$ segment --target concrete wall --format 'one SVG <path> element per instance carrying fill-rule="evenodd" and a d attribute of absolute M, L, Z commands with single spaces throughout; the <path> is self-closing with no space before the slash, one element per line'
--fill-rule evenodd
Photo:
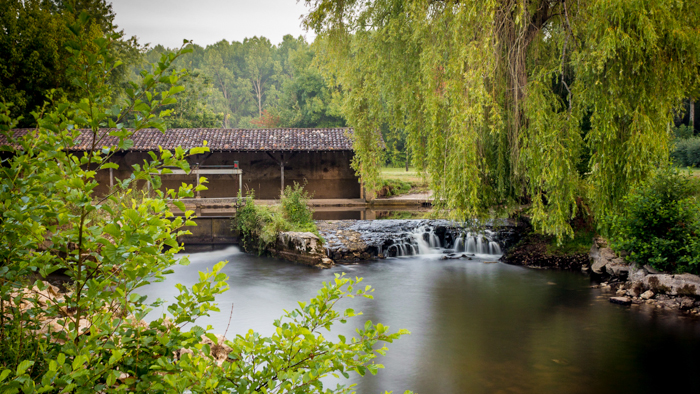
<path fill-rule="evenodd" d="M 285 186 L 292 185 L 295 181 L 301 184 L 306 180 L 306 189 L 316 199 L 351 198 L 360 198 L 360 186 L 358 179 L 350 165 L 353 153 L 349 151 L 330 151 L 326 152 L 301 152 L 289 153 L 271 152 L 272 158 L 266 152 L 214 152 L 190 158 L 190 164 L 211 165 L 233 165 L 236 160 L 243 172 L 243 191 L 254 190 L 257 199 L 279 199 L 281 180 L 281 170 L 277 160 L 284 159 Z M 217 175 L 208 177 L 208 190 L 200 192 L 202 198 L 235 197 L 238 191 L 238 175 Z M 115 155 L 113 161 L 119 165 L 119 169 L 114 171 L 114 177 L 122 179 L 130 177 L 133 164 L 141 164 L 151 157 L 145 152 L 130 152 L 128 153 Z M 165 187 L 177 189 L 181 183 L 195 183 L 196 176 L 167 175 L 162 178 Z M 99 194 L 105 194 L 109 188 L 109 171 L 102 171 L 96 176 L 100 186 L 95 191 Z"/>
<path fill-rule="evenodd" d="M 198 217 L 193 220 L 198 226 L 187 226 L 182 229 L 188 230 L 192 233 L 188 235 L 183 235 L 178 238 L 178 242 L 184 243 L 186 245 L 226 245 L 237 244 L 239 241 L 238 236 L 232 231 L 232 218 L 228 217 Z"/>

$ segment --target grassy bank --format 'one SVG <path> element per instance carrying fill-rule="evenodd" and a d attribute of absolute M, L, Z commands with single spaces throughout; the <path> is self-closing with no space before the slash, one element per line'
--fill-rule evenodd
<path fill-rule="evenodd" d="M 408 171 L 404 168 L 397 168 L 385 167 L 381 169 L 382 186 L 378 192 L 378 197 L 388 197 L 406 194 L 425 193 L 429 191 L 427 179 L 423 177 L 419 171 L 410 166 Z"/>

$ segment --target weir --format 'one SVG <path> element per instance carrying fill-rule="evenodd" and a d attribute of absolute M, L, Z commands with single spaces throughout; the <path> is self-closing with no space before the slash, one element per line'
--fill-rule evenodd
<path fill-rule="evenodd" d="M 514 222 L 504 220 L 485 223 L 477 230 L 469 229 L 458 223 L 446 220 L 386 219 L 388 220 L 316 220 L 319 232 L 324 241 L 322 248 L 311 256 L 297 256 L 301 258 L 290 258 L 289 253 L 296 253 L 296 238 L 303 237 L 305 233 L 289 233 L 294 236 L 284 238 L 271 252 L 287 252 L 284 258 L 312 265 L 325 258 L 341 263 L 388 258 L 437 254 L 452 258 L 478 256 L 500 256 L 503 249 L 513 243 L 516 231 Z M 201 216 L 194 219 L 197 226 L 186 227 L 192 234 L 181 236 L 178 241 L 185 244 L 188 251 L 206 250 L 226 245 L 234 245 L 239 243 L 239 237 L 231 228 L 232 216 Z M 309 259 L 300 257 L 314 257 Z"/>
<path fill-rule="evenodd" d="M 505 220 L 481 224 L 479 231 L 470 230 L 458 223 L 445 220 L 412 220 L 361 220 L 317 221 L 320 233 L 326 242 L 325 247 L 328 257 L 337 262 L 348 262 L 381 258 L 436 254 L 451 256 L 462 254 L 489 256 L 501 256 L 503 248 L 513 243 L 516 235 L 516 223 Z"/>

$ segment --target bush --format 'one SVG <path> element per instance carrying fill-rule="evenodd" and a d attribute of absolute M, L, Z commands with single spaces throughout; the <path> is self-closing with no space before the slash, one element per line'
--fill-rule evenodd
<path fill-rule="evenodd" d="M 622 212 L 609 219 L 611 223 L 611 246 L 618 251 L 627 251 L 631 260 L 641 264 L 649 264 L 653 267 L 662 271 L 700 273 L 700 223 L 699 206 L 694 195 L 696 191 L 689 178 L 678 173 L 678 169 L 668 167 L 660 170 L 645 183 L 634 189 L 623 199 Z"/>
<path fill-rule="evenodd" d="M 690 127 L 687 125 L 682 124 L 678 127 L 673 128 L 674 135 L 676 139 L 686 139 L 690 138 L 694 136 L 694 130 Z"/>
<path fill-rule="evenodd" d="M 291 231 L 304 232 L 312 232 L 323 241 L 313 220 L 313 212 L 307 205 L 309 198 L 308 194 L 296 181 L 293 187 L 287 186 L 283 193 L 279 207 L 269 207 L 255 204 L 253 190 L 245 199 L 245 205 L 238 210 L 233 222 L 233 230 L 238 231 L 241 241 L 241 245 L 245 250 L 254 251 L 261 255 L 267 248 L 275 244 L 279 233 Z"/>
<path fill-rule="evenodd" d="M 296 227 L 308 227 L 309 224 L 313 224 L 313 212 L 308 206 L 308 201 L 311 198 L 301 185 L 294 181 L 294 187 L 287 186 L 284 190 L 280 203 L 281 203 L 282 213 L 286 219 Z"/>
<path fill-rule="evenodd" d="M 671 153 L 671 157 L 674 163 L 680 166 L 687 167 L 696 167 L 700 166 L 700 137 L 693 137 L 685 139 L 676 139 L 674 143 L 674 147 Z"/>

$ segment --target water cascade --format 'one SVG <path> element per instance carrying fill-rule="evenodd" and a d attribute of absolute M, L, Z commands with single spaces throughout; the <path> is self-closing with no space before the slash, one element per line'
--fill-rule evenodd
<path fill-rule="evenodd" d="M 454 253 L 460 253 L 486 255 L 502 255 L 501 248 L 495 239 L 495 233 L 489 230 L 479 233 L 468 232 L 455 234 L 447 232 L 442 233 L 442 239 L 436 232 L 436 228 L 425 225 L 416 227 L 411 231 L 400 234 L 389 241 L 387 245 L 380 246 L 379 254 L 383 252 L 387 257 L 399 257 L 419 255 Z"/>
<path fill-rule="evenodd" d="M 445 220 L 349 220 L 345 221 L 318 221 L 319 230 L 324 239 L 328 257 L 337 262 L 349 262 L 387 257 L 399 257 L 421 255 L 447 255 L 452 259 L 456 254 L 494 256 L 502 254 L 502 249 L 507 243 L 508 238 L 504 238 L 503 234 L 508 234 L 508 227 L 499 222 L 498 227 L 493 223 L 484 224 L 482 231 L 469 230 L 457 223 Z"/>

